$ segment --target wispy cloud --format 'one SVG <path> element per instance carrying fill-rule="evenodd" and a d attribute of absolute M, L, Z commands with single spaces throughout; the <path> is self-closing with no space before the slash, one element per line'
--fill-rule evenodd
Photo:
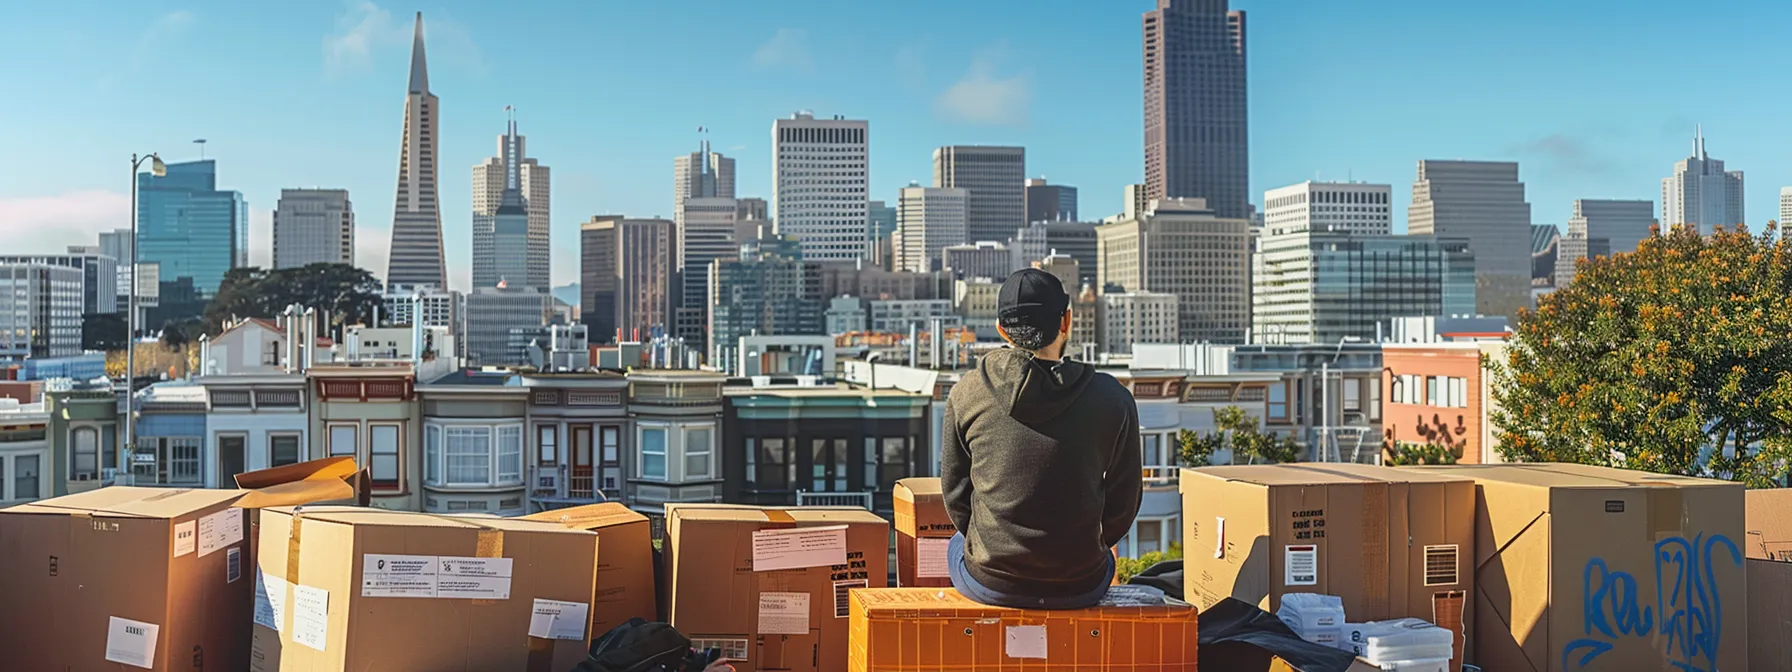
<path fill-rule="evenodd" d="M 768 70 L 789 70 L 804 74 L 813 73 L 814 63 L 808 42 L 808 35 L 805 30 L 792 28 L 779 28 L 772 37 L 756 49 L 751 59 L 752 66 Z"/>
<path fill-rule="evenodd" d="M 929 41 L 924 40 L 905 44 L 898 48 L 895 57 L 895 62 L 898 81 L 906 88 L 916 90 L 924 88 L 926 79 L 926 55 L 930 48 Z"/>
<path fill-rule="evenodd" d="M 1617 171 L 1618 163 L 1598 151 L 1585 138 L 1561 133 L 1552 133 L 1545 136 L 1528 141 L 1511 148 L 1510 152 L 1518 155 L 1540 158 L 1553 168 L 1568 173 L 1593 174 L 1607 174 Z"/>
<path fill-rule="evenodd" d="M 1003 75 L 1000 71 L 1002 66 L 1009 58 L 1009 49 L 1005 44 L 999 43 L 978 51 L 965 75 L 940 95 L 935 102 L 936 112 L 944 118 L 961 123 L 1004 126 L 1024 126 L 1028 124 L 1033 96 L 1031 71 Z"/>
<path fill-rule="evenodd" d="M 322 46 L 325 73 L 334 77 L 370 70 L 377 59 L 389 54 L 408 58 L 408 49 L 413 39 L 414 24 L 406 17 L 395 17 L 392 12 L 370 1 L 362 0 L 349 4 L 337 18 L 332 32 L 324 37 Z M 459 23 L 445 17 L 425 17 L 425 32 L 431 65 L 444 64 L 466 68 L 477 73 L 486 72 L 486 65 L 479 47 L 469 31 Z"/>
<path fill-rule="evenodd" d="M 88 190 L 43 197 L 0 198 L 0 239 L 6 240 L 9 249 L 59 251 L 70 245 L 96 245 L 99 232 L 130 227 L 130 206 L 128 194 L 101 190 Z"/>

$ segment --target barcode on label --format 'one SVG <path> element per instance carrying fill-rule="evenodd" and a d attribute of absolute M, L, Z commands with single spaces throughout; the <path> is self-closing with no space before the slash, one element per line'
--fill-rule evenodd
<path fill-rule="evenodd" d="M 241 578 L 241 558 L 240 547 L 233 547 L 227 550 L 227 583 L 233 583 Z"/>
<path fill-rule="evenodd" d="M 867 580 L 860 579 L 858 580 L 839 581 L 834 583 L 834 599 L 836 618 L 847 618 L 850 614 L 850 591 L 855 588 L 867 588 Z"/>
<path fill-rule="evenodd" d="M 738 661 L 746 661 L 748 657 L 748 639 L 691 639 L 691 648 L 696 651 L 701 652 L 711 649 L 719 651 L 722 658 Z"/>

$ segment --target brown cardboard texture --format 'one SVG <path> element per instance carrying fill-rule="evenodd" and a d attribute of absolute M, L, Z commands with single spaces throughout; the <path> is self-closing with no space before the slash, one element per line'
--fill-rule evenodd
<path fill-rule="evenodd" d="M 1754 670 L 1792 670 L 1792 563 L 1751 558 L 1745 560 L 1748 596 L 1748 660 Z"/>
<path fill-rule="evenodd" d="M 1537 463 L 1402 468 L 1413 472 L 1468 477 L 1477 481 L 1474 659 L 1483 669 L 1518 672 L 1550 672 L 1572 670 L 1749 670 L 1747 634 L 1748 600 L 1743 562 L 1744 494 L 1738 483 L 1580 465 Z"/>
<path fill-rule="evenodd" d="M 0 624 L 0 645 L 6 669 L 67 671 L 145 669 L 160 670 L 238 669 L 247 658 L 248 644 L 240 624 L 247 618 L 254 581 L 244 545 L 245 511 L 230 507 L 242 493 L 228 490 L 200 490 L 114 486 L 0 510 Z"/>
<path fill-rule="evenodd" d="M 694 646 L 721 649 L 739 672 L 771 671 L 836 672 L 847 668 L 850 591 L 855 588 L 887 587 L 890 523 L 864 509 L 843 507 L 771 508 L 667 504 L 667 541 L 664 548 L 670 583 L 670 624 L 694 640 Z"/>
<path fill-rule="evenodd" d="M 896 588 L 857 590 L 851 593 L 851 672 L 907 672 L 911 671 L 1000 672 L 1019 670 L 1150 670 L 1158 672 L 1196 672 L 1198 663 L 1197 644 L 1199 637 L 1196 610 L 1190 606 L 1101 606 L 1072 610 L 1024 610 L 978 604 L 950 588 Z"/>
<path fill-rule="evenodd" d="M 1462 635 L 1472 630 L 1466 602 L 1473 589 L 1475 488 L 1467 477 L 1428 474 L 1367 465 L 1314 463 L 1306 464 L 1206 467 L 1181 471 L 1186 600 L 1204 609 L 1230 596 L 1275 613 L 1284 593 L 1325 593 L 1340 597 L 1351 622 L 1419 617 L 1457 632 L 1457 658 L 1476 644 Z"/>
<path fill-rule="evenodd" d="M 638 617 L 650 621 L 658 620 L 650 523 L 646 517 L 618 503 L 601 503 L 542 512 L 520 517 L 524 519 L 557 523 L 573 529 L 587 530 L 598 534 L 601 549 L 596 570 L 596 595 L 592 604 L 590 637 L 594 639 L 632 618 Z"/>
<path fill-rule="evenodd" d="M 1792 489 L 1758 489 L 1745 491 L 1745 516 L 1747 540 L 1744 549 L 1745 557 L 1788 562 L 1792 562 Z"/>
<path fill-rule="evenodd" d="M 290 671 L 329 672 L 352 670 L 519 670 L 549 672 L 571 669 L 585 657 L 599 543 L 595 534 L 550 523 L 497 518 L 468 518 L 337 506 L 279 507 L 263 511 L 250 670 L 254 672 Z"/>
<path fill-rule="evenodd" d="M 946 511 L 939 478 L 909 478 L 896 481 L 892 494 L 897 564 L 897 585 L 904 587 L 950 587 L 950 577 L 940 570 L 944 553 L 942 540 L 949 540 L 957 531 Z M 929 557 L 936 557 L 936 561 L 931 563 L 926 576 L 919 576 L 917 547 L 923 543 L 928 545 Z M 917 543 L 917 539 L 936 540 Z"/>

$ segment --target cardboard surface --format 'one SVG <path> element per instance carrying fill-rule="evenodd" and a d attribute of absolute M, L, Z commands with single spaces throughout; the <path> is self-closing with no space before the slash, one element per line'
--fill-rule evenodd
<path fill-rule="evenodd" d="M 854 672 L 965 672 L 1028 670 L 1151 670 L 1169 672 L 1192 672 L 1197 669 L 1198 624 L 1194 607 L 1104 607 L 1057 611 L 1025 610 L 989 606 L 973 602 L 952 589 L 896 588 L 854 591 L 851 595 L 851 631 L 852 653 L 848 669 Z"/>
<path fill-rule="evenodd" d="M 1415 616 L 1456 631 L 1458 661 L 1474 650 L 1468 597 L 1473 594 L 1475 545 L 1475 485 L 1468 477 L 1412 472 L 1365 465 L 1308 463 L 1287 465 L 1222 466 L 1183 470 L 1179 481 L 1183 500 L 1185 600 L 1205 609 L 1231 596 L 1275 614 L 1285 593 L 1323 593 L 1341 597 L 1347 619 L 1356 622 Z"/>
<path fill-rule="evenodd" d="M 946 511 L 939 478 L 908 478 L 897 481 L 892 493 L 897 559 L 897 583 L 903 587 L 951 587 L 950 576 L 917 577 L 917 539 L 950 539 L 957 531 Z M 938 545 L 930 549 L 930 555 L 940 552 Z M 937 567 L 937 563 L 930 563 L 930 567 Z M 924 542 L 931 545 L 940 542 Z M 932 574 L 940 574 L 936 569 Z"/>
<path fill-rule="evenodd" d="M 670 583 L 669 622 L 701 648 L 721 648 L 739 672 L 779 671 L 832 672 L 847 669 L 849 594 L 854 587 L 883 588 L 888 584 L 889 522 L 864 509 L 847 507 L 768 508 L 703 504 L 689 505 L 667 504 L 667 537 L 664 548 Z M 832 563 L 792 567 L 817 562 Z"/>
<path fill-rule="evenodd" d="M 1746 490 L 1745 497 L 1746 522 L 1745 571 L 1749 598 L 1748 621 L 1749 663 L 1757 669 L 1792 669 L 1792 489 Z"/>
<path fill-rule="evenodd" d="M 599 536 L 600 551 L 596 572 L 596 594 L 591 609 L 591 636 L 593 640 L 631 618 L 637 617 L 650 621 L 658 620 L 650 523 L 646 517 L 618 503 L 611 502 L 542 512 L 525 516 L 520 519 L 558 523 L 570 528 L 592 531 Z"/>
<path fill-rule="evenodd" d="M 1533 672 L 1576 670 L 1732 670 L 1776 668 L 1749 665 L 1749 605 L 1743 561 L 1745 538 L 1743 487 L 1737 483 L 1568 464 L 1508 464 L 1401 468 L 1407 471 L 1474 478 L 1477 483 L 1474 662 L 1486 670 Z"/>
<path fill-rule="evenodd" d="M 280 607 L 257 611 L 249 668 L 253 671 L 432 670 L 520 670 L 546 672 L 570 669 L 586 656 L 589 615 L 579 613 L 568 640 L 533 635 L 541 602 L 589 606 L 594 592 L 598 541 L 594 533 L 545 522 L 495 518 L 465 518 L 336 506 L 270 509 L 263 512 L 258 576 L 252 576 Z M 425 566 L 436 576 L 421 578 L 406 568 Z M 484 597 L 446 596 L 452 590 L 458 594 L 485 591 Z M 508 581 L 491 578 L 508 571 Z"/>
<path fill-rule="evenodd" d="M 1357 658 L 1346 672 L 1381 672 L 1380 666 L 1372 664 L 1361 658 Z M 1303 672 L 1279 658 L 1272 657 L 1269 672 Z"/>

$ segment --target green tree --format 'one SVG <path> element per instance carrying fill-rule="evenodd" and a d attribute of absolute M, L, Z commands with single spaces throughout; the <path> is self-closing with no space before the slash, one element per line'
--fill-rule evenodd
<path fill-rule="evenodd" d="M 82 316 L 82 349 L 90 351 L 111 351 L 124 349 L 128 341 L 128 326 L 125 315 L 118 313 L 89 313 Z"/>
<path fill-rule="evenodd" d="M 1183 550 L 1180 544 L 1172 542 L 1166 551 L 1154 551 L 1146 553 L 1135 559 L 1123 557 L 1119 558 L 1116 564 L 1116 578 L 1119 583 L 1125 583 L 1132 578 L 1158 562 L 1183 558 Z"/>
<path fill-rule="evenodd" d="M 380 283 L 370 272 L 347 264 L 319 263 L 296 268 L 266 270 L 255 267 L 234 268 L 226 274 L 215 297 L 205 309 L 205 321 L 211 333 L 218 333 L 230 319 L 251 317 L 274 318 L 290 305 L 317 309 L 321 321 L 327 315 L 328 323 L 319 323 L 320 328 L 359 323 L 372 324 L 374 316 L 381 304 Z"/>
<path fill-rule="evenodd" d="M 1678 474 L 1732 478 L 1760 488 L 1786 475 L 1792 426 L 1792 274 L 1792 244 L 1777 235 L 1777 224 L 1770 223 L 1764 233 L 1750 234 L 1746 227 L 1705 237 L 1686 227 L 1644 240 L 1636 252 L 1581 261 L 1574 282 L 1543 298 L 1535 311 L 1522 312 L 1504 362 L 1493 362 L 1499 450 L 1508 460 L 1573 462 Z"/>
<path fill-rule="evenodd" d="M 1234 463 L 1243 458 L 1248 464 L 1293 462 L 1298 460 L 1300 452 L 1299 444 L 1292 439 L 1261 431 L 1257 420 L 1237 406 L 1228 406 L 1214 410 L 1215 430 L 1212 434 L 1201 434 L 1185 429 L 1179 432 L 1180 454 L 1183 464 L 1196 467 L 1210 464 L 1212 455 L 1220 449 L 1231 448 Z"/>

